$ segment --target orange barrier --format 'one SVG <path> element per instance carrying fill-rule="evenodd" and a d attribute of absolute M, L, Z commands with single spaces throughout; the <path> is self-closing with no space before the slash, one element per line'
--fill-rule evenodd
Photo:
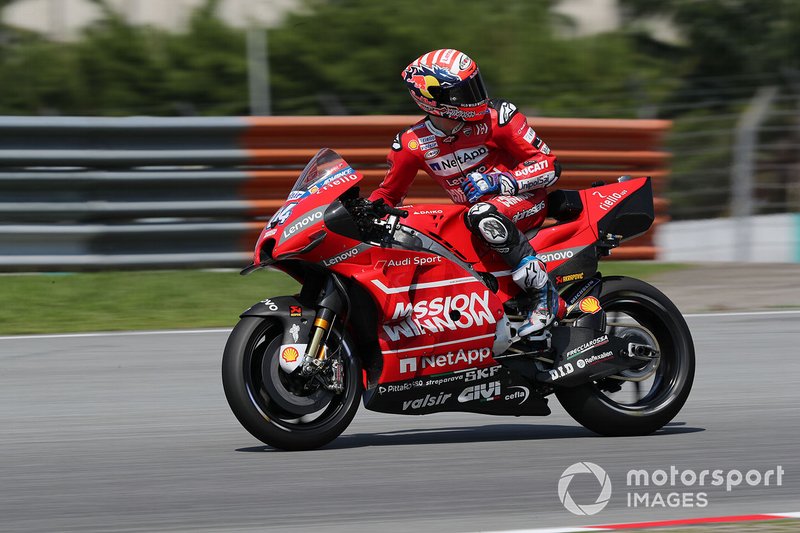
<path fill-rule="evenodd" d="M 415 116 L 346 116 L 342 117 L 255 117 L 247 119 L 248 127 L 238 142 L 248 153 L 250 179 L 240 189 L 241 197 L 248 199 L 255 214 L 262 216 L 270 214 L 280 206 L 299 172 L 319 148 L 328 147 L 337 151 L 355 168 L 364 174 L 365 180 L 362 188 L 365 193 L 376 187 L 386 172 L 386 156 L 394 136 L 420 119 Z M 533 118 L 528 121 L 558 156 L 564 172 L 557 186 L 561 188 L 584 189 L 597 180 L 613 181 L 620 175 L 652 176 L 655 195 L 663 194 L 668 173 L 669 154 L 663 150 L 663 138 L 672 124 L 667 120 L 583 119 Z M 447 203 L 442 190 L 426 173 L 419 172 L 406 202 L 425 203 Z M 611 256 L 621 259 L 654 259 L 656 254 L 651 231 L 623 246 Z M 657 218 L 653 228 L 666 219 L 666 201 L 658 196 L 655 202 Z"/>

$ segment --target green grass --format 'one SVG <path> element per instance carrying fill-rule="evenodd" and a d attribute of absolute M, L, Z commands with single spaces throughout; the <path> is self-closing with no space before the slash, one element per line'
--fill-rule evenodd
<path fill-rule="evenodd" d="M 51 275 L 0 275 L 0 334 L 11 334 L 210 327 L 235 325 L 240 313 L 254 303 L 269 296 L 296 293 L 299 285 L 283 273 L 260 271 L 244 277 L 235 272 L 175 271 L 154 272 L 118 272 Z"/>
<path fill-rule="evenodd" d="M 616 276 L 623 275 L 646 280 L 663 273 L 689 268 L 691 265 L 672 263 L 644 262 L 631 261 L 601 261 L 599 268 L 600 272 L 605 276 Z"/>
<path fill-rule="evenodd" d="M 299 285 L 283 273 L 262 270 L 245 277 L 233 271 L 220 272 L 196 271 L 122 272 L 59 274 L 0 275 L 0 334 L 58 333 L 71 332 L 215 327 L 229 327 L 235 324 L 240 313 L 254 303 L 270 296 L 297 293 Z M 603 262 L 600 267 L 604 275 L 626 275 L 642 278 L 683 267 L 678 265 L 626 262 Z"/>

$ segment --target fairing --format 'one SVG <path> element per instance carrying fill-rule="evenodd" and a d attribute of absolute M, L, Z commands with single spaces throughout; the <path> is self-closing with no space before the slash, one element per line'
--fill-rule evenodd
<path fill-rule="evenodd" d="M 303 275 L 323 275 L 326 270 L 359 287 L 367 296 L 373 309 L 359 308 L 356 312 L 376 314 L 377 332 L 351 331 L 352 336 L 375 335 L 381 356 L 375 378 L 369 377 L 365 403 L 369 409 L 410 414 L 449 410 L 489 412 L 486 402 L 495 400 L 490 410 L 496 414 L 513 414 L 527 410 L 529 414 L 546 414 L 546 402 L 520 383 L 518 373 L 490 369 L 499 367 L 496 357 L 506 350 L 509 327 L 504 304 L 520 292 L 512 280 L 509 266 L 479 242 L 465 226 L 463 205 L 407 205 L 408 214 L 394 232 L 394 244 L 388 246 L 360 240 L 356 223 L 349 220 L 342 198 L 362 177 L 332 150 L 322 150 L 306 168 L 282 209 L 264 229 L 256 247 L 255 264 L 267 258 L 305 282 L 300 273 L 288 265 L 304 265 Z M 632 226 L 635 232 L 643 231 L 652 221 L 652 200 L 648 177 L 581 191 L 582 208 L 576 218 L 535 232 L 530 242 L 547 264 L 548 270 L 567 296 L 577 282 L 584 283 L 597 272 L 598 246 L 610 231 Z M 440 391 L 450 397 L 427 397 L 425 383 L 449 384 Z M 468 376 L 478 375 L 473 384 Z M 441 382 L 443 373 L 451 378 Z"/>

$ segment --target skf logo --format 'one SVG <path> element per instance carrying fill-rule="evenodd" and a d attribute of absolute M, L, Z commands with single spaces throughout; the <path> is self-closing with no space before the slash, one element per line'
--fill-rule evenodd
<path fill-rule="evenodd" d="M 289 363 L 293 363 L 298 359 L 299 353 L 297 349 L 291 346 L 289 346 L 283 350 L 281 356 L 283 360 Z"/>
<path fill-rule="evenodd" d="M 597 312 L 601 309 L 599 300 L 592 296 L 584 298 L 579 305 L 579 309 L 584 312 L 593 314 Z"/>

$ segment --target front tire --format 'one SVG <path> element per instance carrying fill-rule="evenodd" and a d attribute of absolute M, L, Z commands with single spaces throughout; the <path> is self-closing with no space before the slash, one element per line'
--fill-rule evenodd
<path fill-rule="evenodd" d="M 278 319 L 248 316 L 241 319 L 232 332 L 225 347 L 222 363 L 222 378 L 225 394 L 231 410 L 245 429 L 261 441 L 271 446 L 286 450 L 306 450 L 321 447 L 339 436 L 349 425 L 356 413 L 362 392 L 361 367 L 351 348 L 351 344 L 345 335 L 333 329 L 328 342 L 328 354 L 338 354 L 344 367 L 344 391 L 338 394 L 325 390 L 316 392 L 314 398 L 324 398 L 324 404 L 314 413 L 294 413 L 279 405 L 270 396 L 269 389 L 275 391 L 275 384 L 264 384 L 265 376 L 277 376 L 274 366 L 279 364 L 276 355 L 283 337 L 283 328 Z M 289 389 L 299 390 L 288 382 L 293 379 L 278 369 L 287 383 L 278 385 L 283 390 Z"/>
<path fill-rule="evenodd" d="M 631 341 L 655 344 L 660 354 L 658 364 L 642 370 L 652 382 L 650 390 L 632 402 L 624 402 L 614 399 L 609 390 L 619 389 L 619 381 L 615 382 L 609 378 L 577 387 L 556 389 L 556 396 L 567 412 L 584 427 L 604 436 L 627 436 L 651 434 L 672 420 L 684 405 L 690 392 L 695 372 L 695 358 L 693 342 L 687 325 L 679 310 L 663 293 L 647 283 L 628 277 L 603 278 L 603 286 L 600 296 L 601 305 L 608 317 L 624 315 L 637 325 L 630 327 L 619 327 L 616 333 L 611 325 L 607 332 L 632 337 Z M 635 376 L 635 372 L 625 371 L 622 376 Z M 639 396 L 639 384 L 635 388 Z"/>

